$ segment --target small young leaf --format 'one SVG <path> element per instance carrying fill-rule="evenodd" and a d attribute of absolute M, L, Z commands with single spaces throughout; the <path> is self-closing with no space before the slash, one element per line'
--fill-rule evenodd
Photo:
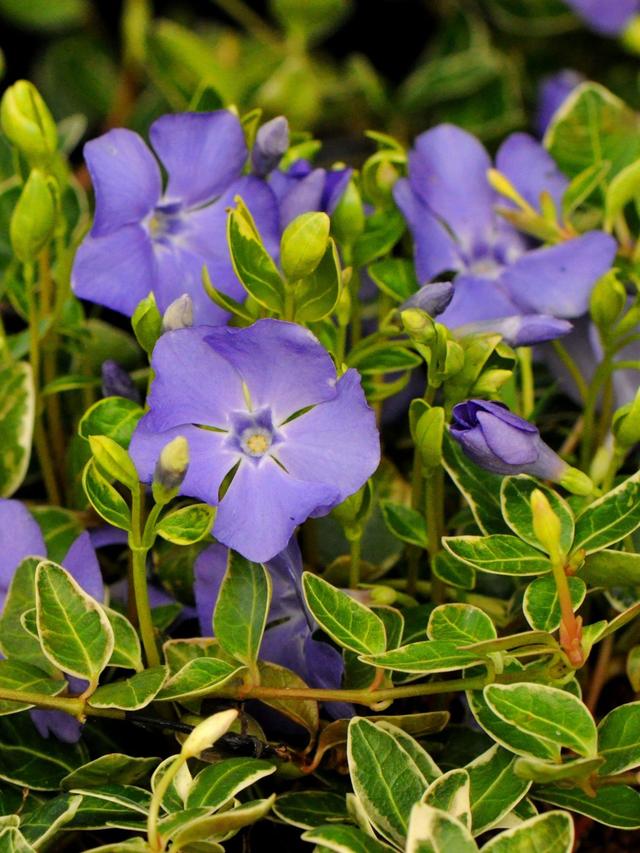
<path fill-rule="evenodd" d="M 535 630 L 550 632 L 557 630 L 561 621 L 561 610 L 555 581 L 549 576 L 536 579 L 529 584 L 525 592 L 523 603 L 523 612 L 530 626 Z M 577 577 L 568 577 L 568 583 L 574 611 L 580 607 L 586 595 L 586 586 L 583 580 Z"/>
<path fill-rule="evenodd" d="M 602 757 L 590 758 L 576 758 L 560 764 L 550 761 L 545 761 L 541 759 L 521 757 L 515 760 L 514 771 L 519 778 L 528 782 L 546 784 L 571 780 L 575 782 L 580 781 L 590 776 L 597 771 L 604 761 Z"/>
<path fill-rule="evenodd" d="M 239 678 L 247 669 L 243 666 L 237 666 L 226 661 L 214 658 L 197 658 L 190 661 L 166 682 L 157 696 L 156 701 L 168 701 L 192 699 L 215 694 L 216 690 L 221 688 L 234 679 Z"/>
<path fill-rule="evenodd" d="M 174 835 L 173 840 L 175 846 L 184 849 L 188 843 L 197 842 L 204 838 L 214 841 L 226 839 L 245 826 L 251 825 L 266 816 L 270 810 L 275 800 L 275 793 L 268 798 L 252 801 L 214 815 L 196 818 Z"/>
<path fill-rule="evenodd" d="M 0 497 L 5 498 L 11 496 L 21 484 L 26 474 L 30 460 L 35 408 L 35 395 L 31 366 L 25 362 L 17 361 L 0 369 L 0 406 L 2 413 L 0 420 Z"/>
<path fill-rule="evenodd" d="M 318 322 L 332 313 L 340 297 L 341 285 L 341 272 L 339 259 L 334 241 L 330 239 L 323 257 L 316 269 L 299 283 L 295 291 L 295 322 L 304 323 Z"/>
<path fill-rule="evenodd" d="M 175 544 L 182 545 L 189 545 L 198 542 L 208 535 L 212 526 L 216 511 L 214 507 L 201 503 L 180 508 L 164 516 L 157 525 L 156 530 L 161 537 Z"/>
<path fill-rule="evenodd" d="M 403 303 L 416 293 L 419 288 L 419 284 L 415 272 L 414 263 L 403 258 L 393 258 L 387 257 L 368 266 L 368 273 L 381 291 L 392 298 L 394 302 Z"/>
<path fill-rule="evenodd" d="M 140 640 L 134 627 L 125 616 L 114 610 L 105 607 L 104 609 L 112 629 L 114 637 L 114 647 L 108 663 L 109 666 L 118 667 L 140 671 L 143 667 Z"/>
<path fill-rule="evenodd" d="M 114 648 L 114 634 L 104 609 L 82 589 L 72 577 L 61 567 L 49 561 L 41 561 L 36 570 L 36 614 L 38 633 L 43 651 L 52 663 L 63 671 L 96 684 L 99 675 L 107 664 Z"/>
<path fill-rule="evenodd" d="M 509 476 L 503 480 L 501 491 L 501 503 L 503 515 L 505 520 L 514 533 L 533 547 L 541 548 L 534 531 L 531 504 L 531 494 L 536 489 L 542 491 L 548 500 L 561 525 L 560 548 L 565 555 L 570 551 L 574 534 L 574 523 L 573 514 L 568 504 L 557 493 L 541 484 L 535 479 L 526 475 Z"/>
<path fill-rule="evenodd" d="M 92 459 L 87 464 L 83 473 L 83 486 L 88 498 L 96 512 L 109 523 L 124 530 L 130 530 L 131 524 L 131 517 L 129 508 L 125 500 L 100 472 Z"/>
<path fill-rule="evenodd" d="M 284 283 L 274 262 L 264 246 L 250 213 L 242 201 L 237 198 L 237 208 L 229 212 L 227 234 L 234 270 L 247 291 L 255 300 L 266 308 L 279 314 L 283 312 L 284 300 Z"/>
<path fill-rule="evenodd" d="M 496 638 L 497 634 L 494 624 L 486 613 L 473 605 L 456 603 L 440 605 L 433 610 L 430 616 L 427 628 L 427 634 L 430 640 L 444 640 L 456 642 L 459 646 L 466 646 L 475 643 Z"/>
<path fill-rule="evenodd" d="M 89 705 L 93 708 L 115 708 L 130 711 L 140 710 L 148 705 L 155 697 L 162 687 L 167 677 L 167 669 L 163 666 L 156 666 L 138 673 L 125 680 L 113 682 L 100 687 L 92 694 Z"/>
<path fill-rule="evenodd" d="M 375 655 L 385 650 L 387 641 L 384 625 L 378 616 L 367 607 L 317 576 L 305 571 L 303 575 L 303 589 L 307 606 L 322 629 L 339 645 L 357 653 Z"/>
<path fill-rule="evenodd" d="M 115 441 L 107 436 L 99 435 L 90 435 L 88 440 L 95 463 L 106 477 L 122 483 L 130 489 L 138 488 L 139 481 L 136 469 L 127 452 Z"/>
<path fill-rule="evenodd" d="M 80 436 L 88 440 L 91 435 L 102 435 L 110 438 L 127 450 L 134 430 L 143 413 L 143 409 L 138 403 L 123 397 L 111 396 L 94 403 L 83 415 L 78 425 L 78 432 Z"/>

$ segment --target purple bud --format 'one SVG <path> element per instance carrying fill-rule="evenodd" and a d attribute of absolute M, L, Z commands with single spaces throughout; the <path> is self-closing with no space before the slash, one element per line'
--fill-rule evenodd
<path fill-rule="evenodd" d="M 536 121 L 536 127 L 539 137 L 543 136 L 555 113 L 571 92 L 586 79 L 583 75 L 572 69 L 563 69 L 563 70 L 542 80 L 538 93 L 538 107 Z"/>
<path fill-rule="evenodd" d="M 423 286 L 412 296 L 400 306 L 400 310 L 404 310 L 410 308 L 417 308 L 427 313 L 432 317 L 436 317 L 444 311 L 451 301 L 454 294 L 454 285 L 450 282 L 434 282 Z"/>
<path fill-rule="evenodd" d="M 257 133 L 251 156 L 254 173 L 260 177 L 264 177 L 277 167 L 283 155 L 289 147 L 289 127 L 286 118 L 282 116 L 278 116 L 260 127 Z"/>
<path fill-rule="evenodd" d="M 141 402 L 140 394 L 135 384 L 127 372 L 116 362 L 112 360 L 107 360 L 103 362 L 101 370 L 102 380 L 102 392 L 104 397 L 113 396 L 121 396 L 137 403 Z"/>
<path fill-rule="evenodd" d="M 533 315 L 516 315 L 466 324 L 455 329 L 455 334 L 459 337 L 471 334 L 493 332 L 501 335 L 504 341 L 513 347 L 526 346 L 531 346 L 559 338 L 567 334 L 572 330 L 573 326 L 569 321 L 546 315 L 531 314 Z"/>
<path fill-rule="evenodd" d="M 454 407 L 450 433 L 470 459 L 481 467 L 493 473 L 506 475 L 527 474 L 559 482 L 569 467 L 541 438 L 537 427 L 513 413 L 501 403 L 478 400 L 469 400 Z"/>

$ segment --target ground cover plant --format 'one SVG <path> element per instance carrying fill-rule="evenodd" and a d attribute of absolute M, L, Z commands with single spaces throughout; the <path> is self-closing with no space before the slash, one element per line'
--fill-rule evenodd
<path fill-rule="evenodd" d="M 330 46 L 360 4 L 273 0 L 267 11 L 229 0 L 218 4 L 229 19 L 161 18 L 147 2 L 128 0 L 119 11 L 122 55 L 116 64 L 91 4 L 0 1 L 0 12 L 17 32 L 38 31 L 45 45 L 29 79 L 14 75 L 10 46 L 0 121 L 0 851 L 171 853 L 272 849 L 273 845 L 341 853 L 526 853 L 635 848 L 640 827 L 640 469 L 640 106 L 631 87 L 640 18 L 637 0 L 453 3 L 428 10 L 438 24 L 408 76 L 388 81 L 372 59 Z M 572 31 L 578 68 L 561 67 L 547 41 Z M 591 79 L 589 44 L 616 58 Z"/>

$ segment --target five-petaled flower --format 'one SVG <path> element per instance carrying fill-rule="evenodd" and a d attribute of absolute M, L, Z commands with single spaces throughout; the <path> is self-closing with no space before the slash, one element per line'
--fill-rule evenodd
<path fill-rule="evenodd" d="M 446 272 L 456 272 L 454 298 L 438 320 L 450 328 L 466 331 L 502 330 L 518 346 L 553 339 L 571 330 L 569 320 L 586 313 L 593 284 L 610 268 L 617 251 L 613 237 L 597 230 L 554 245 L 537 248 L 494 210 L 499 203 L 507 204 L 492 188 L 486 176 L 492 162 L 481 143 L 467 132 L 452 125 L 441 125 L 418 136 L 409 157 L 409 177 L 396 182 L 393 194 L 409 225 L 414 239 L 416 272 L 422 284 Z M 520 133 L 509 136 L 497 153 L 496 166 L 530 206 L 537 210 L 542 192 L 548 192 L 559 211 L 567 182 L 547 152 L 530 136 Z"/>
<path fill-rule="evenodd" d="M 149 483 L 162 447 L 179 434 L 189 441 L 190 464 L 179 492 L 218 505 L 214 534 L 219 541 L 254 561 L 267 561 L 285 548 L 296 526 L 312 515 L 323 515 L 361 487 L 379 464 L 380 448 L 374 413 L 366 402 L 357 372 L 350 368 L 338 380 L 332 359 L 310 331 L 294 324 L 265 318 L 246 328 L 198 327 L 168 332 L 159 339 L 152 356 L 153 381 L 148 399 L 150 410 L 140 421 L 129 448 L 142 480 Z"/>

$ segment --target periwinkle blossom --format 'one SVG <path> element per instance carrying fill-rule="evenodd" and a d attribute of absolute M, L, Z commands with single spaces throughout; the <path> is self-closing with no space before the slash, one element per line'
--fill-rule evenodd
<path fill-rule="evenodd" d="M 1 499 L 0 504 L 0 610 L 4 609 L 5 601 L 15 573 L 22 561 L 28 557 L 47 558 L 47 548 L 40 527 L 24 505 L 16 500 Z M 99 565 L 89 533 L 85 532 L 75 539 L 60 563 L 84 590 L 91 596 L 101 601 L 105 593 Z M 29 712 L 37 729 L 44 738 L 53 732 L 61 741 L 74 742 L 80 738 L 80 725 L 75 718 L 63 712 L 34 710 Z M 86 687 L 86 681 L 70 676 L 66 676 L 74 693 L 81 693 Z"/>
<path fill-rule="evenodd" d="M 541 81 L 538 91 L 538 99 L 536 121 L 536 130 L 539 136 L 543 136 L 557 111 L 574 89 L 586 79 L 581 73 L 572 69 L 564 69 L 554 74 L 546 77 Z"/>
<path fill-rule="evenodd" d="M 254 150 L 253 173 L 243 174 L 249 155 L 240 119 L 227 109 L 208 113 L 182 113 L 162 116 L 151 125 L 149 135 L 152 151 L 137 133 L 119 127 L 87 143 L 83 151 L 93 183 L 96 205 L 93 227 L 79 247 L 71 276 L 75 295 L 130 316 L 138 304 L 151 290 L 162 313 L 185 292 L 193 301 L 195 324 L 224 324 L 229 315 L 209 299 L 202 286 L 202 270 L 205 265 L 216 288 L 241 301 L 246 294 L 233 268 L 226 237 L 227 212 L 237 196 L 241 196 L 253 216 L 265 246 L 277 262 L 281 233 L 293 216 L 312 210 L 331 212 L 349 179 L 349 170 L 314 169 L 305 161 L 294 163 L 286 173 L 276 170 L 284 146 L 286 122 L 282 117 L 262 127 Z M 160 164 L 169 176 L 163 189 Z"/>
<path fill-rule="evenodd" d="M 522 318 L 517 336 L 519 344 L 531 344 L 557 337 L 570 331 L 568 321 L 587 312 L 590 293 L 597 280 L 610 268 L 616 253 L 615 239 L 603 232 L 593 231 L 555 245 L 532 248 L 532 242 L 496 212 L 496 205 L 509 206 L 491 187 L 486 175 L 492 164 L 486 150 L 474 136 L 457 127 L 445 124 L 419 135 L 409 156 L 409 175 L 395 184 L 394 196 L 413 234 L 417 277 L 423 283 L 448 272 L 456 272 L 454 297 L 439 319 L 450 328 L 474 331 L 474 324 L 513 318 Z M 507 178 L 529 205 L 537 209 L 542 191 L 548 192 L 559 211 L 567 181 L 546 151 L 530 135 L 519 133 L 511 135 L 501 146 L 496 156 L 496 168 Z"/>
<path fill-rule="evenodd" d="M 314 639 L 313 634 L 318 627 L 306 608 L 301 588 L 302 560 L 297 542 L 293 537 L 286 548 L 266 564 L 272 583 L 272 597 L 268 618 L 259 653 L 260 659 L 281 665 L 294 672 L 311 688 L 340 689 L 344 670 L 343 658 L 339 651 L 327 643 Z M 227 566 L 228 549 L 218 544 L 213 544 L 199 554 L 194 566 L 194 594 L 202 636 L 212 636 L 212 617 Z M 327 710 L 334 716 L 345 717 L 353 715 L 353 709 L 348 703 L 327 703 Z"/>
<path fill-rule="evenodd" d="M 161 450 L 174 436 L 183 435 L 189 443 L 190 464 L 179 492 L 218 506 L 213 533 L 219 541 L 254 561 L 270 560 L 286 547 L 296 526 L 311 516 L 323 515 L 360 488 L 377 467 L 381 453 L 374 414 L 365 399 L 358 373 L 350 368 L 339 379 L 330 355 L 307 329 L 283 321 L 263 319 L 246 328 L 196 327 L 164 333 L 155 347 L 151 362 L 154 378 L 148 398 L 149 412 L 140 420 L 129 448 L 142 481 L 150 483 Z M 221 487 L 231 470 L 234 476 L 221 496 Z"/>
<path fill-rule="evenodd" d="M 594 30 L 606 36 L 615 36 L 621 34 L 630 22 L 634 15 L 640 12 L 640 0 L 565 0 L 566 4 Z"/>
<path fill-rule="evenodd" d="M 502 403 L 472 399 L 454 406 L 450 433 L 468 457 L 479 466 L 492 473 L 504 475 L 527 474 L 559 483 L 579 494 L 588 494 L 593 486 L 588 477 L 570 466 L 555 453 L 542 439 L 538 429 L 535 425 L 513 413 Z"/>

